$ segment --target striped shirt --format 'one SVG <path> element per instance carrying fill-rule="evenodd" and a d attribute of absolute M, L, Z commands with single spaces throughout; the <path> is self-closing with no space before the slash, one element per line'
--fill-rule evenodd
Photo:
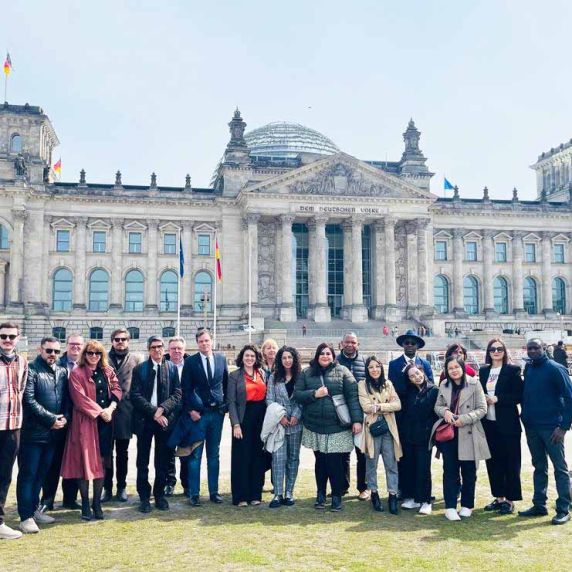
<path fill-rule="evenodd" d="M 21 429 L 22 424 L 22 402 L 27 378 L 28 368 L 27 359 L 17 355 L 13 361 L 9 361 L 0 356 L 0 431 Z"/>

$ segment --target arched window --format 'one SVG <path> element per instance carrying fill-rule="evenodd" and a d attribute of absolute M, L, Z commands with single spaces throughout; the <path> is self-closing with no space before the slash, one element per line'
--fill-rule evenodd
<path fill-rule="evenodd" d="M 107 311 L 108 307 L 109 289 L 109 275 L 105 270 L 98 268 L 91 273 L 89 280 L 89 302 L 88 307 L 90 311 Z"/>
<path fill-rule="evenodd" d="M 89 332 L 89 338 L 93 340 L 102 340 L 103 338 L 103 328 L 101 327 L 90 327 Z"/>
<path fill-rule="evenodd" d="M 534 279 L 530 277 L 525 277 L 523 285 L 523 305 L 525 310 L 530 314 L 538 314 L 537 291 L 537 287 L 536 283 Z"/>
<path fill-rule="evenodd" d="M 14 134 L 11 136 L 10 145 L 10 151 L 13 153 L 20 153 L 22 150 L 22 137 L 18 134 Z"/>
<path fill-rule="evenodd" d="M 131 340 L 138 340 L 140 337 L 140 329 L 137 327 L 128 327 L 127 329 L 129 333 Z"/>
<path fill-rule="evenodd" d="M 72 307 L 72 296 L 73 280 L 71 271 L 65 268 L 61 268 L 56 270 L 53 276 L 52 291 L 52 309 L 55 311 L 71 311 Z"/>
<path fill-rule="evenodd" d="M 65 343 L 66 341 L 66 328 L 64 327 L 53 327 L 52 330 L 52 335 L 60 341 L 60 342 Z"/>
<path fill-rule="evenodd" d="M 553 310 L 560 313 L 562 315 L 566 313 L 566 284 L 562 278 L 556 277 L 553 281 L 552 288 L 553 306 Z"/>
<path fill-rule="evenodd" d="M 5 250 L 9 249 L 8 233 L 7 229 L 2 225 L 0 225 L 0 249 Z"/>
<path fill-rule="evenodd" d="M 449 312 L 449 284 L 446 276 L 439 275 L 434 278 L 434 306 L 437 312 L 444 314 Z"/>
<path fill-rule="evenodd" d="M 466 313 L 470 315 L 478 314 L 479 309 L 479 292 L 478 283 L 477 279 L 473 276 L 466 276 L 463 283 L 464 293 L 464 308 Z"/>
<path fill-rule="evenodd" d="M 493 284 L 494 304 L 494 308 L 498 314 L 508 314 L 509 310 L 508 295 L 508 285 L 507 280 L 503 277 L 496 277 Z"/>
<path fill-rule="evenodd" d="M 144 281 L 143 274 L 138 270 L 131 270 L 126 274 L 125 281 L 125 300 L 124 309 L 128 312 L 138 312 L 143 311 L 144 301 Z"/>
<path fill-rule="evenodd" d="M 161 275 L 160 284 L 160 311 L 167 312 L 177 312 L 178 294 L 178 276 L 174 271 L 168 270 Z"/>
<path fill-rule="evenodd" d="M 212 312 L 212 293 L 213 288 L 212 277 L 207 271 L 201 271 L 196 274 L 194 284 L 194 310 L 198 312 Z"/>
<path fill-rule="evenodd" d="M 171 338 L 175 336 L 176 335 L 176 331 L 174 327 L 166 327 L 162 328 L 162 337 L 168 339 L 166 338 Z"/>

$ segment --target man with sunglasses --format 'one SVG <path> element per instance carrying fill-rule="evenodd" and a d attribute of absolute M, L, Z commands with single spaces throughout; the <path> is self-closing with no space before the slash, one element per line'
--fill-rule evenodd
<path fill-rule="evenodd" d="M 43 482 L 41 506 L 40 510 L 42 513 L 53 509 L 53 505 L 56 494 L 60 478 L 60 473 L 65 445 L 65 436 L 69 427 L 64 427 L 61 431 L 61 438 L 57 442 L 52 462 L 47 474 Z M 78 365 L 78 361 L 84 345 L 84 339 L 79 333 L 72 333 L 67 338 L 65 352 L 61 355 L 57 361 L 58 365 L 66 369 L 68 381 L 71 373 Z M 70 510 L 78 510 L 82 507 L 77 503 L 78 489 L 77 479 L 62 479 L 63 507 Z"/>
<path fill-rule="evenodd" d="M 12 477 L 13 466 L 18 453 L 20 441 L 20 431 L 23 419 L 22 404 L 28 369 L 27 360 L 15 353 L 15 348 L 19 339 L 19 326 L 11 322 L 0 323 L 0 540 L 8 540 L 20 538 L 22 533 L 7 526 L 4 522 L 4 507 Z"/>
<path fill-rule="evenodd" d="M 68 393 L 68 378 L 66 368 L 58 365 L 57 360 L 60 354 L 60 343 L 55 337 L 44 337 L 41 342 L 39 354 L 29 367 L 23 405 L 23 423 L 21 433 L 21 445 L 18 458 L 17 502 L 20 519 L 20 530 L 25 533 L 39 533 L 38 524 L 52 524 L 55 519 L 39 510 L 39 496 L 41 487 L 52 462 L 57 444 L 66 435 L 63 430 L 71 419 L 71 403 Z"/>
<path fill-rule="evenodd" d="M 148 478 L 151 445 L 154 440 L 155 451 L 154 455 L 155 479 L 152 492 L 155 500 L 155 505 L 158 510 L 169 510 L 169 505 L 165 495 L 165 488 L 170 460 L 172 451 L 167 445 L 169 435 L 179 413 L 181 402 L 181 388 L 176 365 L 163 359 L 165 349 L 163 339 L 158 336 L 151 336 L 148 340 L 149 359 L 136 366 L 133 371 L 131 389 L 131 399 L 133 406 L 133 429 L 137 437 L 137 489 L 140 499 L 139 512 L 148 513 L 152 510 L 150 502 L 151 488 Z"/>
<path fill-rule="evenodd" d="M 128 468 L 128 449 L 132 434 L 132 415 L 133 407 L 130 397 L 133 370 L 140 362 L 139 357 L 129 351 L 130 334 L 126 328 L 119 328 L 111 333 L 112 348 L 109 352 L 109 362 L 116 372 L 122 391 L 122 398 L 118 405 L 114 418 L 114 444 L 116 453 L 115 460 L 115 465 L 117 480 L 117 490 L 115 499 L 120 502 L 125 502 L 129 499 L 126 490 L 126 483 Z M 105 471 L 104 489 L 102 498 L 102 502 L 112 501 L 113 478 L 114 476 L 113 457 L 112 453 L 111 465 Z"/>

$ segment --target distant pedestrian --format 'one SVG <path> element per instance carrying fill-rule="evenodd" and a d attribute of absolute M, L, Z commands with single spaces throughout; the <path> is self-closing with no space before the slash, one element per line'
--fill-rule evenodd
<path fill-rule="evenodd" d="M 386 338 L 389 334 L 389 329 L 386 323 L 383 327 L 383 334 Z"/>
<path fill-rule="evenodd" d="M 302 325 L 302 335 L 304 338 L 307 334 L 307 329 L 306 325 Z"/>
<path fill-rule="evenodd" d="M 553 360 L 562 365 L 567 369 L 568 369 L 567 357 L 567 353 L 562 340 L 559 340 L 557 345 L 554 349 L 553 354 Z"/>

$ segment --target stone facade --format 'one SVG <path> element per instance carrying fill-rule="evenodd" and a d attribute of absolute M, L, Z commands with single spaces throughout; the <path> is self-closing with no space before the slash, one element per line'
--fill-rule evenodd
<path fill-rule="evenodd" d="M 56 182 L 50 167 L 57 136 L 41 108 L 5 105 L 0 108 L 0 308 L 3 317 L 19 320 L 31 341 L 55 331 L 60 335 L 74 331 L 107 339 L 114 326 L 127 325 L 142 338 L 161 330 L 166 336 L 176 327 L 178 291 L 179 244 L 183 245 L 186 270 L 179 284 L 183 335 L 191 336 L 197 325 L 212 321 L 215 290 L 219 331 L 239 330 L 251 309 L 255 327 L 264 328 L 264 319 L 292 322 L 300 317 L 300 294 L 297 283 L 301 272 L 307 272 L 308 292 L 304 319 L 327 324 L 333 317 L 331 281 L 338 280 L 342 295 L 337 317 L 359 323 L 374 320 L 396 323 L 406 319 L 439 331 L 480 321 L 515 328 L 525 322 L 549 327 L 552 323 L 570 324 L 572 271 L 572 201 L 520 201 L 515 190 L 512 200 L 491 200 L 486 189 L 482 200 L 462 199 L 457 189 L 452 199 L 439 199 L 428 190 L 431 176 L 419 146 L 419 133 L 411 120 L 404 135 L 405 150 L 400 162 L 364 162 L 342 152 L 329 154 L 301 153 L 293 162 L 254 160 L 244 140 L 245 124 L 237 109 L 230 124 L 231 138 L 215 177 L 213 188 L 192 188 L 189 175 L 180 188 L 163 187 L 153 172 L 148 188 L 123 184 L 119 171 L 113 184 L 92 184 L 83 170 L 77 183 Z M 219 242 L 223 271 L 223 282 L 215 281 L 215 243 Z M 307 260 L 296 245 L 300 224 L 307 234 Z M 333 231 L 341 235 L 340 249 L 334 257 L 329 246 Z M 336 256 L 343 256 L 342 276 L 335 275 Z"/>

